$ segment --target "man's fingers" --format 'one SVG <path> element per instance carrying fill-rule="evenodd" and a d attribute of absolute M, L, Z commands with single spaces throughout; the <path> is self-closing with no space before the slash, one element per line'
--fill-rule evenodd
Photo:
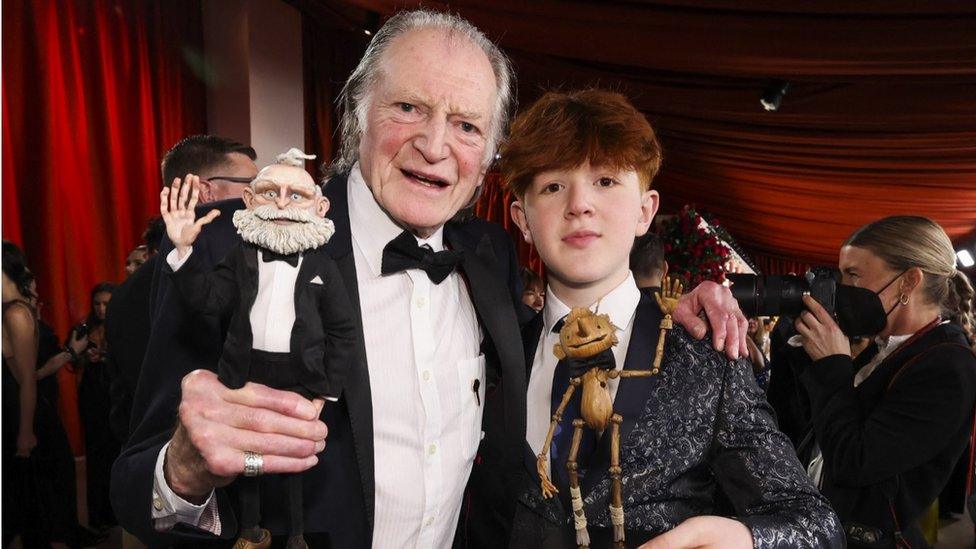
<path fill-rule="evenodd" d="M 739 329 L 738 320 L 734 314 L 728 312 L 726 324 L 726 338 L 725 342 L 726 346 L 725 352 L 729 359 L 736 359 L 748 353 L 744 345 L 740 336 Z"/>
<path fill-rule="evenodd" d="M 244 468 L 244 450 L 228 447 L 222 447 L 221 449 L 208 454 L 202 452 L 207 469 L 210 474 L 219 477 L 232 477 L 243 474 Z M 301 458 L 297 458 L 257 452 L 262 454 L 262 474 L 291 473 L 302 472 L 314 466 L 318 461 L 317 457 L 313 455 Z"/>
<path fill-rule="evenodd" d="M 188 201 L 189 193 L 192 188 L 192 174 L 187 174 L 180 189 L 180 193 L 178 201 L 178 207 L 182 210 L 187 209 L 187 205 Z"/>
<path fill-rule="evenodd" d="M 161 214 L 165 219 L 168 215 L 169 211 L 169 188 L 164 186 L 160 193 L 160 210 Z"/>
<path fill-rule="evenodd" d="M 307 420 L 313 420 L 318 418 L 318 412 L 311 401 L 295 393 L 288 391 L 273 389 L 261 384 L 249 382 L 243 388 L 229 392 L 225 399 L 242 405 L 263 408 L 300 419 Z"/>
<path fill-rule="evenodd" d="M 728 313 L 722 309 L 714 308 L 712 309 L 706 309 L 706 314 L 709 320 L 709 324 L 713 331 L 712 339 L 714 348 L 720 352 L 724 352 L 727 337 Z"/>
<path fill-rule="evenodd" d="M 175 213 L 177 210 L 178 197 L 181 185 L 181 178 L 174 178 L 173 182 L 172 182 L 170 191 L 168 193 L 169 197 L 169 211 Z"/>
<path fill-rule="evenodd" d="M 748 354 L 748 349 L 746 340 L 748 336 L 748 321 L 740 311 L 732 314 L 736 317 L 739 332 L 740 346 L 740 356 Z"/>
<path fill-rule="evenodd" d="M 316 409 L 316 417 L 320 417 L 326 401 L 322 398 L 316 398 L 312 400 L 312 402 Z"/>
<path fill-rule="evenodd" d="M 320 440 L 324 440 L 327 435 L 327 429 L 324 423 L 318 420 L 299 419 L 265 408 L 229 403 L 223 406 L 215 406 L 202 412 L 203 417 L 216 424 L 256 435 L 273 434 L 285 436 L 314 443 Z"/>
<path fill-rule="evenodd" d="M 187 209 L 191 211 L 194 211 L 198 201 L 199 189 L 199 178 L 196 176 L 191 176 L 192 178 L 189 182 L 191 188 L 189 197 L 189 201 Z"/>
<path fill-rule="evenodd" d="M 220 211 L 216 209 L 213 209 L 204 216 L 199 219 L 195 223 L 197 227 L 201 227 L 211 222 L 220 215 Z M 193 192 L 196 193 L 196 191 Z"/>

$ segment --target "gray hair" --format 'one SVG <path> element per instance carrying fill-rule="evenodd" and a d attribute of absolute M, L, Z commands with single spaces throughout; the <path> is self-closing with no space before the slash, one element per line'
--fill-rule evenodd
<path fill-rule="evenodd" d="M 515 83 L 514 71 L 508 57 L 483 32 L 457 14 L 420 9 L 397 13 L 386 22 L 373 37 L 360 62 L 348 78 L 337 100 L 341 110 L 340 131 L 340 149 L 337 157 L 329 168 L 327 177 L 347 172 L 358 159 L 360 140 L 366 128 L 367 112 L 373 90 L 381 75 L 380 63 L 384 54 L 394 39 L 412 30 L 423 28 L 445 29 L 451 35 L 466 39 L 481 49 L 487 56 L 492 67 L 497 86 L 495 110 L 488 132 L 488 145 L 486 149 L 485 164 L 493 158 L 502 137 L 507 130 L 508 122 L 515 105 L 514 87 Z"/>

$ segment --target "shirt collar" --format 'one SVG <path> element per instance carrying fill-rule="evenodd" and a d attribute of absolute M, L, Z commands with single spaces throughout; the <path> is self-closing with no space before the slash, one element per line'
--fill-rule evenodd
<path fill-rule="evenodd" d="M 350 227 L 353 239 L 359 247 L 373 275 L 379 278 L 381 271 L 383 250 L 388 243 L 402 233 L 404 229 L 395 223 L 391 217 L 381 208 L 364 179 L 358 161 L 352 168 L 348 177 L 348 198 L 350 217 Z M 428 244 L 434 252 L 443 250 L 443 226 L 426 239 L 417 238 L 418 245 L 422 246 Z"/>
<path fill-rule="evenodd" d="M 612 323 L 621 331 L 628 330 L 635 316 L 636 309 L 640 301 L 641 294 L 632 273 L 628 273 L 627 278 L 595 304 L 591 305 L 590 309 L 601 314 L 608 314 Z M 549 334 L 556 323 L 570 312 L 570 307 L 560 300 L 550 287 L 547 290 L 543 316 L 545 334 Z"/>

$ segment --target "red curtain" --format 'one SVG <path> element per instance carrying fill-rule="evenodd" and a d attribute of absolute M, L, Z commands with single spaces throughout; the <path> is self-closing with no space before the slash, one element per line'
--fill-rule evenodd
<path fill-rule="evenodd" d="M 60 335 L 89 312 L 89 290 L 97 281 L 121 281 L 125 256 L 137 243 L 149 217 L 158 212 L 159 164 L 161 153 L 183 136 L 205 130 L 205 91 L 190 66 L 201 57 L 200 0 L 128 1 L 91 0 L 67 2 L 52 0 L 14 0 L 3 3 L 3 144 L 3 237 L 22 245 L 37 279 L 46 319 Z M 74 376 L 63 369 L 59 374 L 62 412 L 75 452 L 81 452 Z"/>
<path fill-rule="evenodd" d="M 665 148 L 665 163 L 654 186 L 663 194 L 662 213 L 674 213 L 687 202 L 718 216 L 742 246 L 776 272 L 812 264 L 836 264 L 840 243 L 861 224 L 890 214 L 923 214 L 938 220 L 957 243 L 976 231 L 976 41 L 972 40 L 976 6 L 971 0 L 922 3 L 906 0 L 775 2 L 768 0 L 670 0 L 653 3 L 582 1 L 463 0 L 422 2 L 426 7 L 457 11 L 499 42 L 516 64 L 520 104 L 528 105 L 546 89 L 596 86 L 623 91 L 656 127 Z M 294 1 L 341 14 L 344 26 L 362 29 L 370 9 L 384 16 L 421 3 L 389 0 Z M 777 113 L 764 112 L 758 97 L 771 78 L 789 79 L 791 87 Z"/>

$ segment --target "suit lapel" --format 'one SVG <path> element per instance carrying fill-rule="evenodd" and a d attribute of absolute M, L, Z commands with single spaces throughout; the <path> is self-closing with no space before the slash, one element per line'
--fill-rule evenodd
<path fill-rule="evenodd" d="M 242 252 L 245 269 L 243 274 L 242 295 L 241 303 L 245 305 L 241 310 L 248 312 L 245 316 L 249 329 L 250 327 L 250 321 L 249 312 L 253 306 L 255 301 L 259 283 L 258 258 L 257 259 L 258 250 L 256 246 L 248 243 L 244 243 Z"/>
<path fill-rule="evenodd" d="M 515 453 L 515 449 L 523 447 L 525 440 L 525 371 L 518 322 L 513 305 L 511 295 L 501 276 L 492 272 L 490 265 L 498 264 L 488 235 L 483 235 L 474 248 L 467 243 L 460 229 L 453 224 L 448 224 L 445 228 L 444 236 L 451 248 L 461 253 L 461 268 L 466 276 L 472 300 L 483 327 L 492 341 L 500 362 L 505 415 L 504 421 L 512 462 L 522 462 L 522 452 Z"/>
<path fill-rule="evenodd" d="M 643 291 L 638 305 L 623 370 L 651 370 L 659 334 L 659 326 L 662 315 L 655 301 Z M 623 420 L 620 431 L 621 447 L 635 426 L 654 387 L 658 382 L 658 376 L 645 377 L 621 378 L 613 404 L 614 412 L 620 414 Z M 609 427 L 600 439 L 597 450 L 582 484 L 582 491 L 584 495 L 590 492 L 597 482 L 606 475 L 610 461 L 611 432 Z"/>
<path fill-rule="evenodd" d="M 374 520 L 375 488 L 371 390 L 362 327 L 362 316 L 354 256 L 352 252 L 351 234 L 348 205 L 348 185 L 345 177 L 335 177 L 325 184 L 324 193 L 331 203 L 328 217 L 333 221 L 336 230 L 324 249 L 336 262 L 354 311 L 354 315 L 358 325 L 357 360 L 348 377 L 344 391 L 344 397 L 348 409 L 356 456 L 362 483 L 368 524 L 372 531 Z"/>
<path fill-rule="evenodd" d="M 544 327 L 544 318 L 542 313 L 535 315 L 522 329 L 523 339 L 523 345 L 526 367 L 526 383 L 530 378 L 531 370 L 533 365 L 538 343 L 542 336 L 542 331 Z M 538 484 L 540 480 L 536 466 L 536 457 L 527 441 L 524 444 L 524 462 L 526 467 L 533 482 Z"/>

